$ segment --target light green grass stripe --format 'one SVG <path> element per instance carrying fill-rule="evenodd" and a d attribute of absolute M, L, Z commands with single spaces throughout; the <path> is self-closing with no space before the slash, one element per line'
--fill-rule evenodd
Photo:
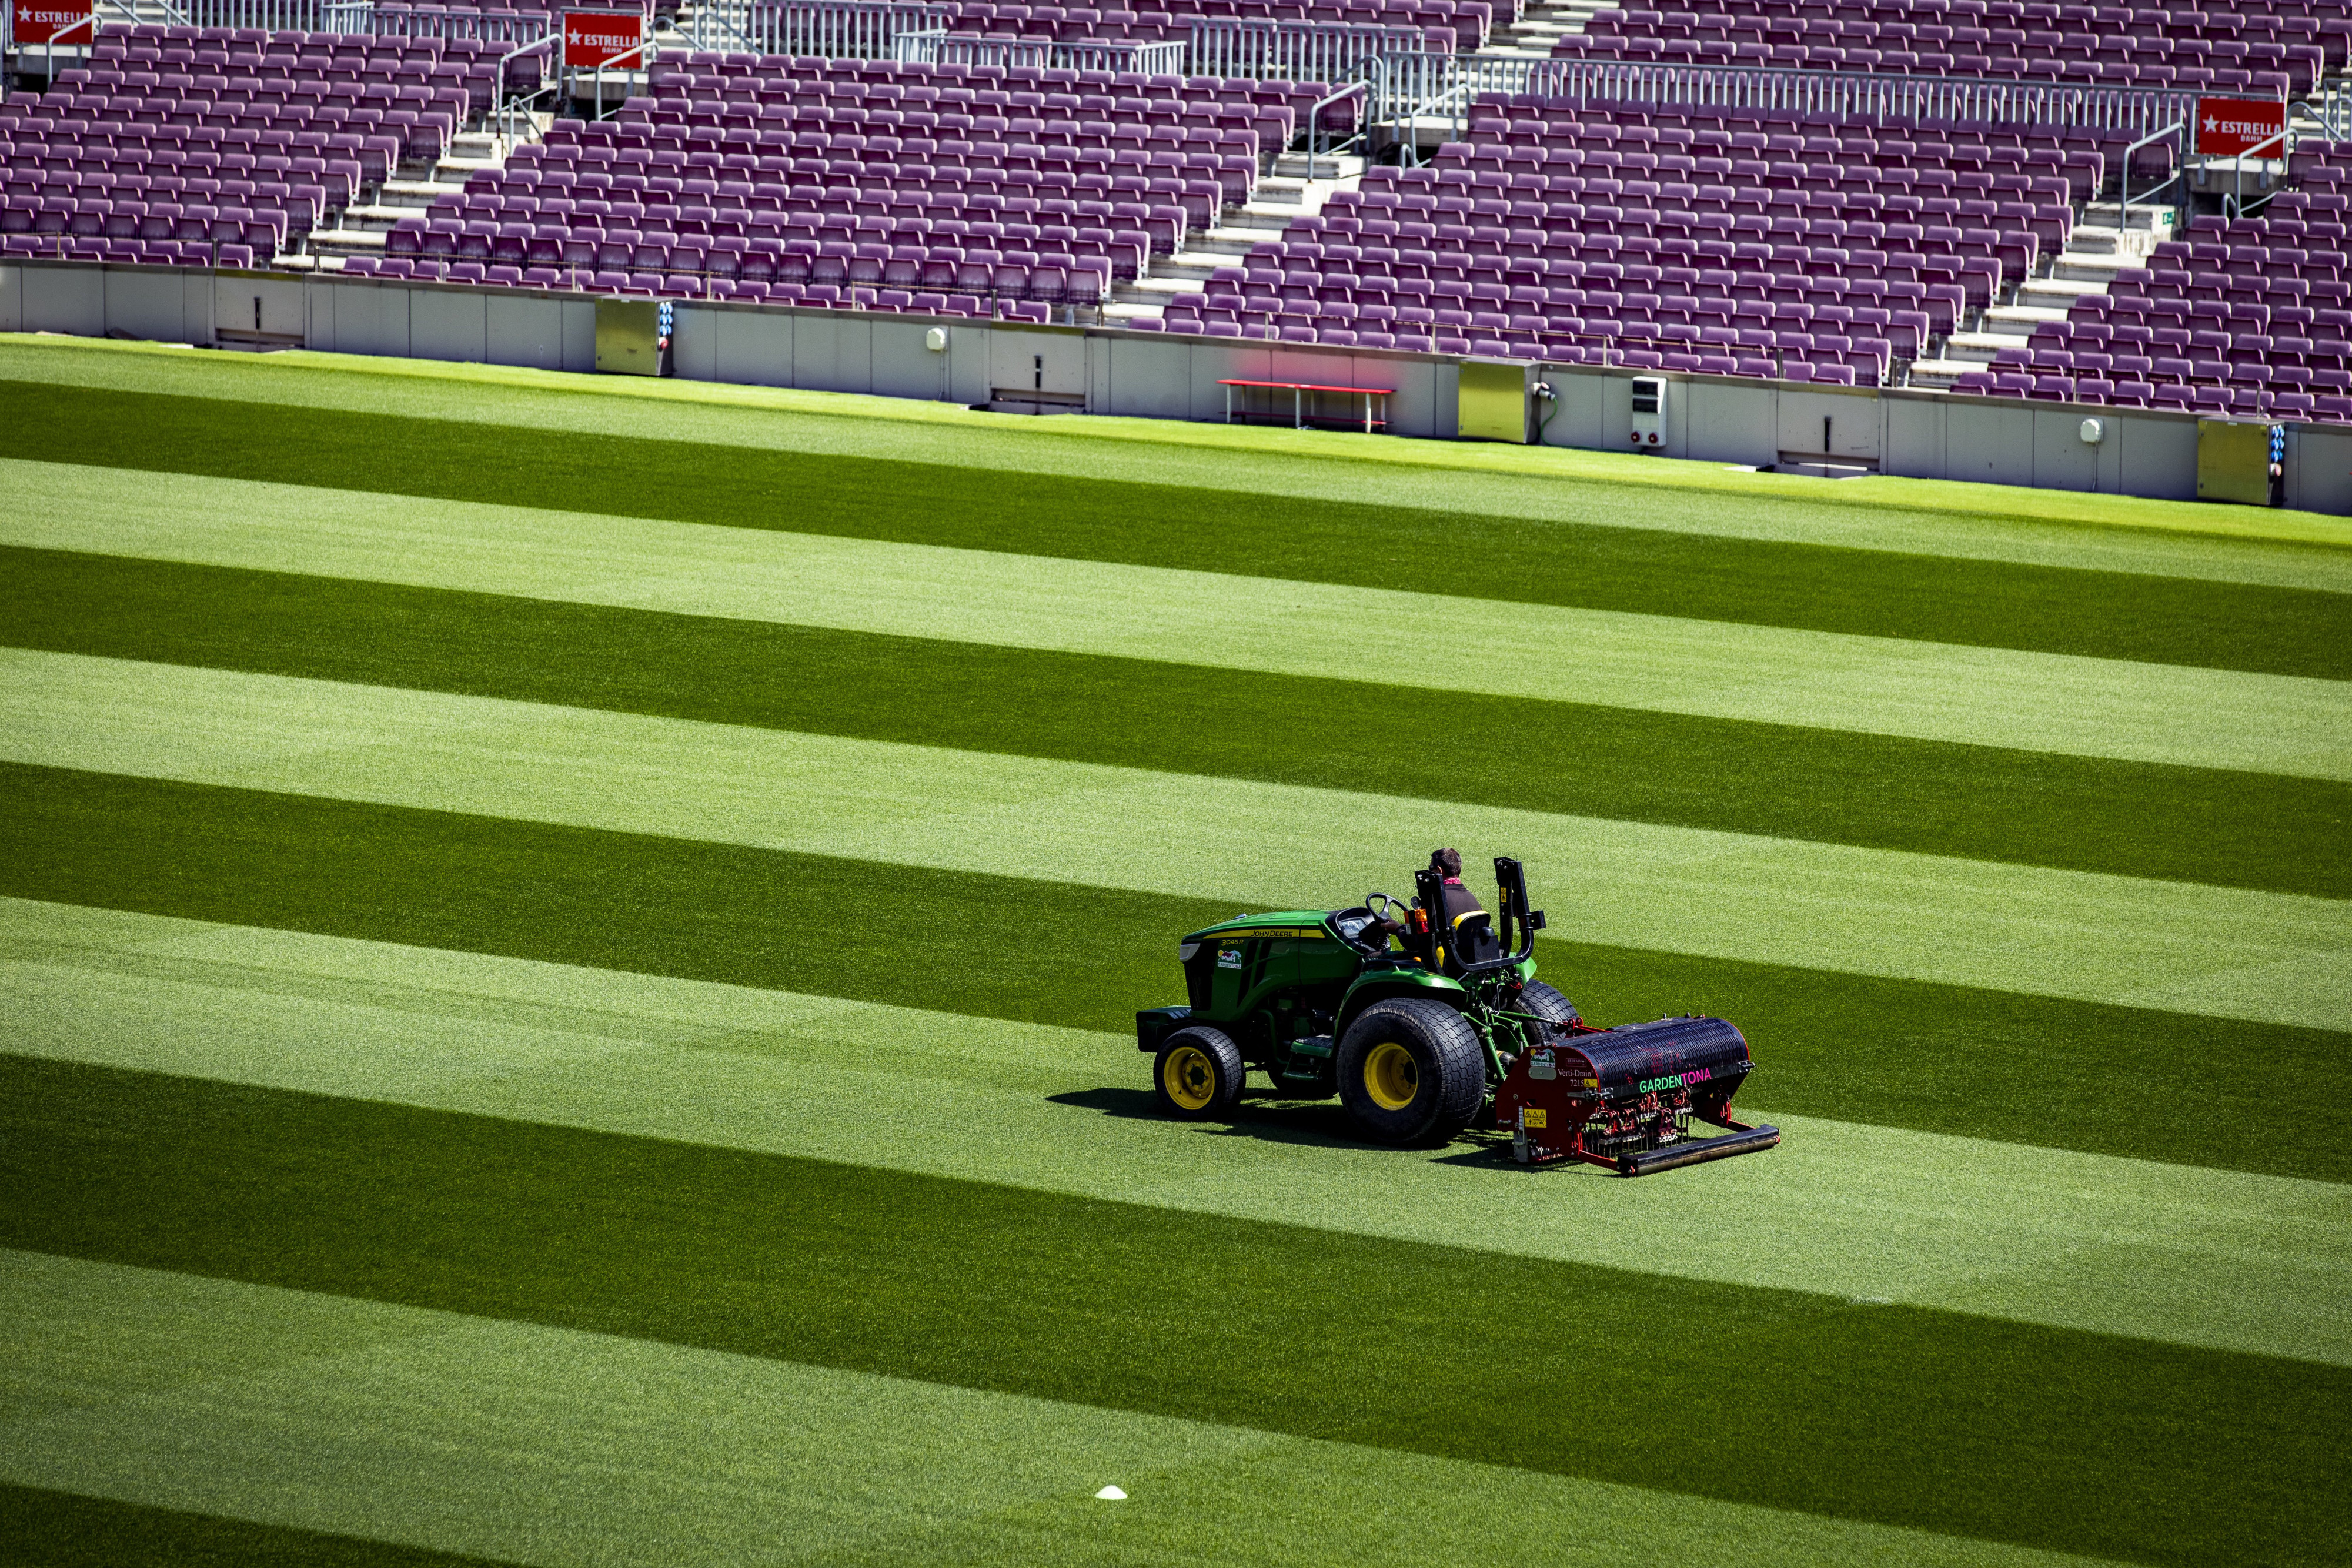
<path fill-rule="evenodd" d="M 12 1482 L 551 1567 L 811 1562 L 1384 1565 L 1525 1563 L 1536 1540 L 1545 1563 L 1613 1565 L 1634 1558 L 1707 1562 L 1735 1542 L 1741 1563 L 2056 1568 L 2087 1559 L 1566 1478 L 418 1309 L 17 1252 L 0 1252 L 0 1322 L 10 1323 L 9 1400 L 0 1410 L 0 1476 Z M 1092 1497 L 1113 1482 L 1131 1495 L 1117 1505 Z"/>
<path fill-rule="evenodd" d="M 489 699 L 21 651 L 0 651 L 0 754 L 15 761 L 1234 901 L 1236 908 L 1331 906 L 1381 883 L 1395 892 L 1437 842 L 1527 859 L 1560 936 L 1599 943 L 2331 1029 L 2352 1023 L 2352 912 L 2339 901 L 1717 832 L 789 733 Z"/>
<path fill-rule="evenodd" d="M 1194 1125 L 1143 1114 L 1150 1065 L 1126 1037 L 564 966 L 7 900 L 0 903 L 0 1051 L 828 1160 L 1186 1210 L 1748 1286 L 1869 1298 L 2221 1350 L 2352 1365 L 2352 1187 L 1802 1118 L 1774 1118 L 1789 1136 L 1780 1150 L 1707 1168 L 1705 1178 L 1620 1183 L 1580 1168 L 1536 1173 L 1449 1159 L 1462 1151 L 1391 1151 L 1295 1136 L 1293 1121 Z"/>
<path fill-rule="evenodd" d="M 2352 685 L 2340 682 L 1475 600 L 991 552 L 400 497 L 261 483 L 0 460 L 0 484 L 15 499 L 0 524 L 0 543 L 683 613 L 1302 675 L 1345 678 L 2125 759 L 2338 779 L 2352 779 Z"/>
<path fill-rule="evenodd" d="M 951 403 L 295 352 L 261 357 L 0 335 L 0 377 L 92 387 L 816 453 L 833 453 L 1354 501 L 1374 497 L 1385 504 L 1647 528 L 2352 591 L 2352 522 L 2315 514 L 1925 480 L 1830 481 L 1615 454 L 1112 418 L 1043 419 L 978 413 Z M 1616 486 L 1624 504 L 1596 518 L 1587 484 Z M 1642 493 L 1653 487 L 1674 505 L 1645 508 Z"/>

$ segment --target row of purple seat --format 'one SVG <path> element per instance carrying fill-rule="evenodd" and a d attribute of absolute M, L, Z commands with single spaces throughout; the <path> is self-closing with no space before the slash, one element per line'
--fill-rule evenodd
<path fill-rule="evenodd" d="M 2324 17 L 2284 15 L 2269 3 L 2209 7 L 2194 12 L 2152 12 L 2146 21 L 2098 20 L 2098 7 L 1990 1 L 1982 10 L 1958 10 L 1916 0 L 1853 0 L 1808 15 L 1793 6 L 1734 10 L 1727 0 L 1680 0 L 1672 5 L 1631 5 L 1601 13 L 1584 33 L 1562 38 L 1554 53 L 1576 56 L 1953 74 L 2047 75 L 2129 82 L 2193 85 L 2284 94 L 2312 90 L 2328 69 L 2343 68 L 2352 17 L 2334 8 Z"/>

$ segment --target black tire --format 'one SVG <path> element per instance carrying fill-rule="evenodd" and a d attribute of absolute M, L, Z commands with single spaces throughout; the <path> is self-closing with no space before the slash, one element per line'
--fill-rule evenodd
<path fill-rule="evenodd" d="M 1487 1091 L 1486 1054 L 1476 1034 L 1454 1009 L 1440 1001 L 1405 996 L 1373 1003 L 1349 1026 L 1336 1057 L 1339 1095 L 1351 1119 L 1369 1140 L 1394 1145 L 1433 1145 L 1449 1141 L 1466 1127 L 1484 1102 Z"/>
<path fill-rule="evenodd" d="M 1581 1021 L 1580 1016 L 1572 1002 L 1557 989 L 1542 982 L 1529 980 L 1525 983 L 1519 994 L 1516 1009 L 1547 1021 L 1570 1024 Z"/>
<path fill-rule="evenodd" d="M 1153 1075 L 1155 1095 L 1163 1113 L 1179 1118 L 1197 1120 L 1230 1114 L 1244 1086 L 1245 1070 L 1237 1045 L 1221 1030 L 1196 1024 L 1168 1036 L 1155 1058 Z"/>

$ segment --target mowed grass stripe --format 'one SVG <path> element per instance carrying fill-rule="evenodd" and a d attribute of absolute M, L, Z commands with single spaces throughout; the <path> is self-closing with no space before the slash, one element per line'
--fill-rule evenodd
<path fill-rule="evenodd" d="M 2352 1461 L 2352 1438 L 2334 1417 L 2352 1394 L 2352 1371 L 1995 1322 L 1193 1216 L 851 1167 L 54 1063 L 0 1059 L 0 1168 L 16 1199 L 0 1217 L 0 1243 L 29 1250 L 433 1308 L 1564 1474 L 1879 1523 L 2157 1563 L 2323 1557 L 2352 1546 L 2352 1505 L 2336 1481 Z M 1412 1375 L 1390 1372 L 1400 1345 L 1412 1347 Z"/>
<path fill-rule="evenodd" d="M 0 524 L 0 544 L 887 634 L 1703 716 L 2204 768 L 2352 779 L 2352 690 L 2343 683 L 1553 607 L 1012 554 L 459 502 L 425 507 L 384 495 L 0 459 L 0 482 L 15 503 Z"/>
<path fill-rule="evenodd" d="M 1560 935 L 1624 946 L 1717 955 L 2334 1028 L 2352 967 L 2343 939 L 2352 909 L 2340 901 L 1568 816 L 936 748 L 433 693 L 16 651 L 0 654 L 0 756 L 35 764 L 1023 877 L 1050 866 L 1059 881 L 1235 901 L 1253 907 L 1329 906 L 1424 862 L 1432 837 L 1509 848 L 1558 895 Z"/>
<path fill-rule="evenodd" d="M 2335 897 L 2352 892 L 2352 786 L 2339 781 L 2174 767 L 1314 677 L 1275 674 L 70 553 L 0 550 L 0 638 L 18 648 L 484 695 L 717 723 L 1693 828 Z"/>
<path fill-rule="evenodd" d="M 1093 478 L 1114 467 L 1124 479 L 1350 503 L 1373 494 L 1393 505 L 1548 523 L 1563 522 L 2352 592 L 2352 524 L 2318 514 L 1937 480 L 1830 481 L 1613 452 L 1356 436 L 1346 432 L 1114 417 L 1041 420 L 900 398 L 642 378 L 599 377 L 460 363 L 295 351 L 238 358 L 157 345 L 0 334 L 0 378 L 89 388 L 446 420 L 575 434 L 914 461 Z"/>
<path fill-rule="evenodd" d="M 1535 1472 L 480 1317 L 22 1253 L 0 1254 L 0 1302 L 16 1327 L 15 1383 L 29 1393 L 14 1425 L 0 1423 L 0 1468 L 145 1501 L 114 1501 L 0 1485 L 0 1523 L 19 1559 L 47 1563 L 223 1562 L 439 1564 L 476 1560 L 352 1538 L 358 1531 L 530 1563 L 737 1564 L 790 1557 L 848 1563 L 1330 1563 L 1369 1568 L 1517 1563 L 1538 1532 L 1552 1563 L 1614 1565 L 1632 1549 L 1700 1559 L 1729 1539 L 1748 1564 L 1923 1563 L 1934 1568 L 2053 1568 L 2079 1558 Z M 1105 1509 L 1091 1495 L 1108 1478 L 1129 1490 L 1130 1507 Z M 192 1361 L 213 1371 L 193 1385 L 182 1375 Z"/>
<path fill-rule="evenodd" d="M 1117 1034 L 1130 1030 L 1133 1010 L 1178 995 L 1172 937 L 1234 913 L 1234 903 L 250 791 L 11 766 L 0 768 L 0 893 L 16 897 L 794 991 Z M 1769 1065 L 1756 1091 L 1758 1108 L 2240 1170 L 2343 1181 L 2352 1171 L 2343 1141 L 2323 1119 L 2278 1116 L 2277 1083 L 2327 1081 L 2342 1059 L 2341 1033 L 1560 941 L 1545 943 L 1539 958 L 1593 1019 L 1612 1022 L 1693 1009 L 1734 1018 Z"/>
<path fill-rule="evenodd" d="M 1528 1174 L 1495 1135 L 1474 1135 L 1444 1151 L 1373 1149 L 1352 1138 L 1338 1104 L 1270 1096 L 1261 1081 L 1233 1117 L 1192 1124 L 1160 1113 L 1131 1037 L 730 986 L 0 899 L 0 1051 L 820 1159 L 1217 1215 L 1851 1299 L 1874 1299 L 2207 1348 L 2352 1365 L 2352 1187 L 1791 1116 L 1770 1107 L 1775 1055 L 1741 1098 L 1788 1134 L 1779 1151 L 1675 1180 L 1622 1183 L 1580 1166 Z M 872 1115 L 875 1106 L 952 1108 L 956 1135 L 942 1138 L 933 1113 Z"/>
<path fill-rule="evenodd" d="M 138 1563 L 143 1568 L 203 1568 L 231 1563 L 268 1568 L 497 1568 L 488 1560 L 239 1518 L 224 1518 L 177 1508 L 152 1506 L 66 1491 L 0 1483 L 0 1535 L 8 1541 L 9 1561 L 22 1568 L 76 1568 Z"/>
<path fill-rule="evenodd" d="M 1564 523 L 1532 528 L 1527 520 L 1334 501 L 1285 500 L 1275 517 L 1261 494 L 856 456 L 756 451 L 682 442 L 532 432 L 462 423 L 0 381 L 0 455 L 47 458 L 68 451 L 88 465 L 340 487 L 503 506 L 526 496 L 625 497 L 627 513 L 707 523 L 1646 613 L 1669 606 L 1688 618 L 2336 679 L 2352 675 L 2352 595 Z"/>

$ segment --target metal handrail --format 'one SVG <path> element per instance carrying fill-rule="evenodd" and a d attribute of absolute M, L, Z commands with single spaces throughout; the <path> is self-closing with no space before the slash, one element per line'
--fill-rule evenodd
<path fill-rule="evenodd" d="M 1916 120 L 2125 131 L 2193 116 L 2197 94 L 2185 89 L 2040 78 L 1832 71 L 1790 67 L 1653 62 L 1614 58 L 1529 58 L 1404 53 L 1384 55 L 1377 120 L 1393 120 L 1405 106 L 1433 104 L 1463 89 L 1476 94 L 1524 94 L 1659 107 L 1788 109 L 1813 117 L 1829 115 L 1885 123 Z"/>
<path fill-rule="evenodd" d="M 2225 206 L 2225 216 L 2233 218 L 2250 215 L 2243 197 L 2243 182 L 2246 160 L 2260 154 L 2261 150 L 2280 142 L 2280 156 L 2282 160 L 2292 154 L 2294 136 L 2291 127 L 2283 127 L 2278 133 L 2238 153 L 2232 161 L 2232 190 Z M 2270 193 L 2258 198 L 2253 210 L 2259 210 L 2277 194 L 2280 186 L 2274 183 Z"/>
<path fill-rule="evenodd" d="M 1308 166 L 1307 178 L 1311 181 L 1318 177 L 1318 161 L 1322 152 L 1330 150 L 1320 142 L 1323 132 L 1321 115 L 1325 109 L 1360 94 L 1366 94 L 1368 110 L 1370 82 L 1360 80 L 1344 87 L 1317 101 L 1307 111 L 1307 139 Z M 1335 179 L 1338 175 L 1339 164 L 1335 156 L 1334 162 Z"/>
<path fill-rule="evenodd" d="M 628 71 L 629 75 L 649 74 L 654 47 L 652 41 L 648 38 L 636 47 L 621 50 L 599 61 L 592 69 L 595 79 L 595 120 L 604 120 L 604 72 L 617 62 L 635 56 L 638 61 L 637 67 Z"/>
<path fill-rule="evenodd" d="M 2183 120 L 2135 142 L 2122 153 L 2122 168 L 2119 193 L 2118 235 L 2129 233 L 2130 183 L 2133 155 L 2142 148 L 2160 141 L 2168 136 L 2178 137 L 2186 134 L 2189 121 Z M 2173 175 L 2153 187 L 2147 193 L 2151 196 L 2182 179 L 2185 166 L 2177 159 Z"/>
<path fill-rule="evenodd" d="M 510 147 L 515 141 L 514 127 L 516 110 L 523 110 L 522 120 L 529 126 L 533 141 L 541 138 L 535 117 L 524 107 L 560 88 L 560 80 L 549 79 L 530 94 L 509 96 L 503 93 L 506 68 L 513 60 L 559 41 L 562 35 L 556 31 L 506 53 L 498 63 L 498 78 L 502 96 L 498 109 L 500 133 Z"/>

